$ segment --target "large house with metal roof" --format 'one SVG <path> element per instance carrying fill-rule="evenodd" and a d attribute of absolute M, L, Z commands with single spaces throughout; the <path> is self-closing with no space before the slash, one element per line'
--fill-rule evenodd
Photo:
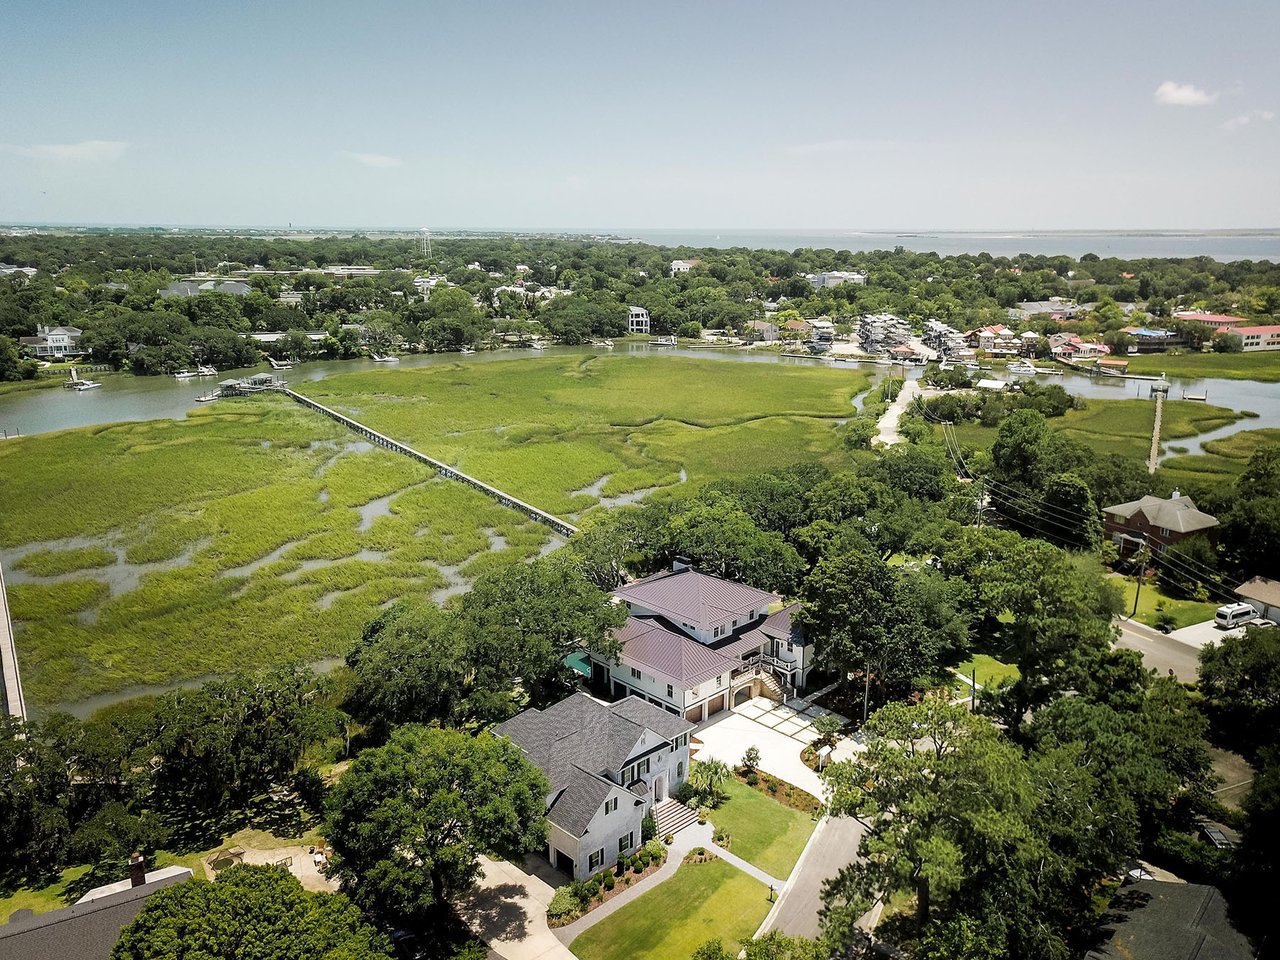
<path fill-rule="evenodd" d="M 614 600 L 626 605 L 631 616 L 615 634 L 621 646 L 617 661 L 591 654 L 591 684 L 615 697 L 634 695 L 696 724 L 757 695 L 779 700 L 806 684 L 814 653 L 795 617 L 798 603 L 770 612 L 779 599 L 772 593 L 699 572 L 679 560 L 671 569 L 617 588 Z"/>
<path fill-rule="evenodd" d="M 1217 518 L 1198 510 L 1192 499 L 1174 491 L 1169 499 L 1147 495 L 1138 500 L 1103 508 L 1105 535 L 1119 545 L 1123 554 L 1144 544 L 1158 552 L 1195 534 L 1204 533 L 1211 536 L 1211 532 L 1218 524 Z"/>
<path fill-rule="evenodd" d="M 689 734 L 694 725 L 633 695 L 608 705 L 580 692 L 544 710 L 530 708 L 496 727 L 494 732 L 513 741 L 546 775 L 552 787 L 547 799 L 549 830 L 547 855 L 553 865 L 581 880 L 635 852 L 642 843 L 641 830 L 643 816 L 669 800 L 671 792 L 686 779 L 689 767 Z"/>

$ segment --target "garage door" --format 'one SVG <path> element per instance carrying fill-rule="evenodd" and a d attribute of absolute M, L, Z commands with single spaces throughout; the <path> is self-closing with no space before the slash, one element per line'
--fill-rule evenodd
<path fill-rule="evenodd" d="M 709 716 L 722 712 L 725 708 L 725 695 L 721 694 L 708 702 L 708 708 L 707 712 Z"/>

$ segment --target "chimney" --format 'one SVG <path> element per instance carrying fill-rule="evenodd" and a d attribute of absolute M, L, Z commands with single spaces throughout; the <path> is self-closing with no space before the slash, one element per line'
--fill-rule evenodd
<path fill-rule="evenodd" d="M 675 557 L 672 564 L 672 572 L 679 572 L 692 569 L 692 563 L 688 558 L 682 557 Z"/>
<path fill-rule="evenodd" d="M 145 859 L 140 852 L 136 851 L 130 856 L 129 863 L 130 883 L 132 887 L 137 887 L 146 883 L 146 863 Z"/>

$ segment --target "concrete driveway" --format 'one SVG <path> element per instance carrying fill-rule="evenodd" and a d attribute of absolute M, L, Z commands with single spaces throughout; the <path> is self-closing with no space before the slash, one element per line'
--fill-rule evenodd
<path fill-rule="evenodd" d="M 1214 621 L 1210 620 L 1172 631 L 1168 636 L 1180 642 L 1199 649 L 1211 644 L 1220 642 L 1225 637 L 1232 637 L 1243 636 L 1245 632 L 1244 626 L 1230 630 L 1222 630 L 1216 627 Z"/>
<path fill-rule="evenodd" d="M 718 759 L 732 766 L 740 765 L 746 749 L 754 745 L 761 753 L 759 768 L 808 792 L 821 800 L 825 795 L 819 776 L 800 759 L 800 752 L 819 736 L 811 723 L 814 718 L 831 712 L 819 707 L 810 707 L 797 700 L 786 706 L 758 696 L 731 711 L 716 715 L 696 729 L 693 736 L 701 741 L 701 746 L 693 745 L 693 759 Z M 851 740 L 843 739 L 837 743 L 833 759 L 845 759 L 860 747 Z"/>
<path fill-rule="evenodd" d="M 492 951 L 507 960 L 577 960 L 551 931 L 546 922 L 546 910 L 555 890 L 547 881 L 515 864 L 481 857 L 482 876 L 476 886 L 458 903 L 459 912 L 477 934 L 488 943 Z M 531 870 L 552 872 L 551 865 L 531 857 L 526 865 Z"/>

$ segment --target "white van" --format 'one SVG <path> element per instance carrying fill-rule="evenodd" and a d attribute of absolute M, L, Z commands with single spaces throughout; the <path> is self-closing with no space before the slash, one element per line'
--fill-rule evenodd
<path fill-rule="evenodd" d="M 1218 607 L 1215 616 L 1215 625 L 1221 629 L 1231 629 L 1239 625 L 1255 620 L 1259 615 L 1256 609 L 1250 604 L 1242 602 L 1237 602 Z"/>

